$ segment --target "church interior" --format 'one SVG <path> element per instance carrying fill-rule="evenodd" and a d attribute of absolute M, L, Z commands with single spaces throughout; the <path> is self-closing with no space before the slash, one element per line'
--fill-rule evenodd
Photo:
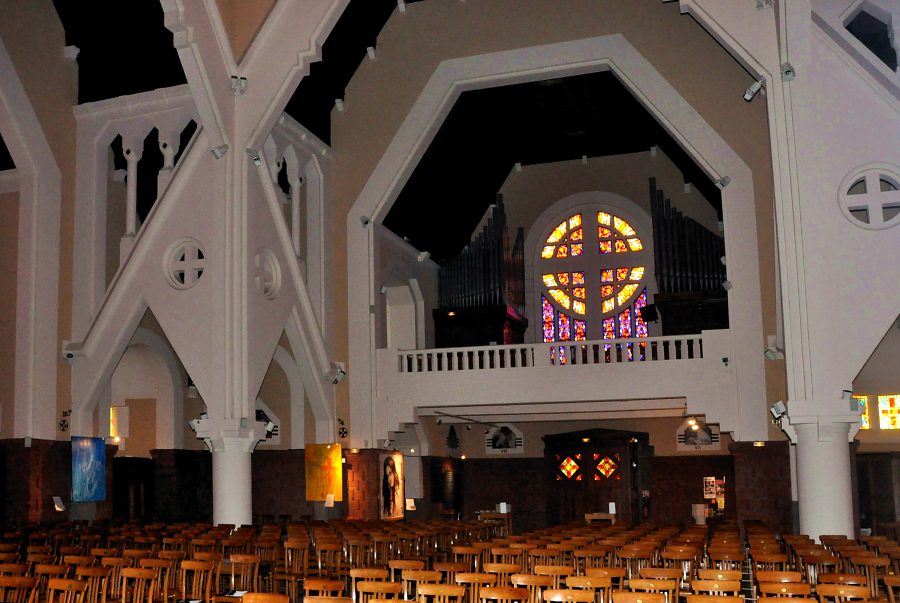
<path fill-rule="evenodd" d="M 238 0 L 0 1 L 0 364 L 0 523 L 12 531 L 125 526 L 306 526 L 318 556 L 314 526 L 468 526 L 450 539 L 487 541 L 569 527 L 568 536 L 704 530 L 773 535 L 784 547 L 791 537 L 897 540 L 900 514 L 900 87 L 896 46 L 900 6 L 891 0 Z M 388 555 L 417 557 L 399 536 Z M 340 551 L 352 568 L 352 537 Z M 888 580 L 871 577 L 872 596 Z M 427 546 L 450 554 L 439 537 Z"/>

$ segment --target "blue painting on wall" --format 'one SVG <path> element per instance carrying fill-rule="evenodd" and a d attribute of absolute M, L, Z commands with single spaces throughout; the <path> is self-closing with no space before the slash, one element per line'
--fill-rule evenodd
<path fill-rule="evenodd" d="M 73 436 L 71 439 L 72 443 L 72 502 L 93 502 L 105 500 L 106 496 L 105 482 L 106 478 L 105 439 L 97 438 Z"/>

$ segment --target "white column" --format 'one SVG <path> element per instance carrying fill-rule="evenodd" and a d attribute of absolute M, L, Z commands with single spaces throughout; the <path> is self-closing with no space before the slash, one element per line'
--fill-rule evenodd
<path fill-rule="evenodd" d="M 856 433 L 859 423 L 859 413 L 850 410 L 848 401 L 842 399 L 834 401 L 793 400 L 788 403 L 787 423 L 785 430 L 796 447 L 797 469 L 796 473 L 800 520 L 800 532 L 816 538 L 823 534 L 843 534 L 849 537 L 854 537 L 854 526 L 849 442 Z"/>
<path fill-rule="evenodd" d="M 252 525 L 252 484 L 251 455 L 259 440 L 265 438 L 265 425 L 254 420 L 240 419 L 217 420 L 209 418 L 200 421 L 196 435 L 204 439 L 212 454 L 213 524 Z"/>
<path fill-rule="evenodd" d="M 126 197 L 126 224 L 125 235 L 133 237 L 136 233 L 137 213 L 136 205 L 137 201 L 137 165 L 142 153 L 142 148 L 138 148 L 136 144 L 124 149 L 127 166 Z"/>

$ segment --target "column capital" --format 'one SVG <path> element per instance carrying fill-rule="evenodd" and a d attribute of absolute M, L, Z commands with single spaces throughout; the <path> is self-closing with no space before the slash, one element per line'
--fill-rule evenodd
<path fill-rule="evenodd" d="M 218 452 L 234 450 L 248 452 L 253 452 L 258 442 L 266 438 L 265 423 L 258 421 L 244 418 L 238 419 L 226 419 L 204 418 L 199 420 L 196 430 L 197 437 L 202 438 L 211 452 Z"/>
<path fill-rule="evenodd" d="M 852 399 L 836 398 L 838 399 L 801 399 L 787 401 L 787 412 L 782 423 L 782 429 L 788 436 L 793 444 L 797 444 L 799 433 L 809 433 L 815 426 L 818 441 L 823 442 L 831 441 L 836 433 L 846 432 L 848 441 L 852 441 L 859 429 L 860 423 L 860 417 L 856 401 Z"/>

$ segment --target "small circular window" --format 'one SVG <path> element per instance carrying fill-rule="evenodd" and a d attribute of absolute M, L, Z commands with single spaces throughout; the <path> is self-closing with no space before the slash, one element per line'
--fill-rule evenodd
<path fill-rule="evenodd" d="M 206 256 L 199 242 L 192 238 L 186 237 L 172 245 L 166 255 L 164 268 L 167 280 L 172 287 L 181 290 L 191 289 L 204 274 Z"/>
<path fill-rule="evenodd" d="M 900 223 L 900 169 L 882 164 L 869 164 L 851 172 L 841 183 L 839 191 L 839 205 L 842 212 L 849 221 L 859 227 L 874 230 L 886 229 Z"/>
<path fill-rule="evenodd" d="M 256 286 L 267 299 L 274 299 L 279 293 L 281 286 L 281 274 L 280 265 L 276 256 L 270 249 L 264 248 L 257 252 L 254 258 L 254 281 Z"/>

